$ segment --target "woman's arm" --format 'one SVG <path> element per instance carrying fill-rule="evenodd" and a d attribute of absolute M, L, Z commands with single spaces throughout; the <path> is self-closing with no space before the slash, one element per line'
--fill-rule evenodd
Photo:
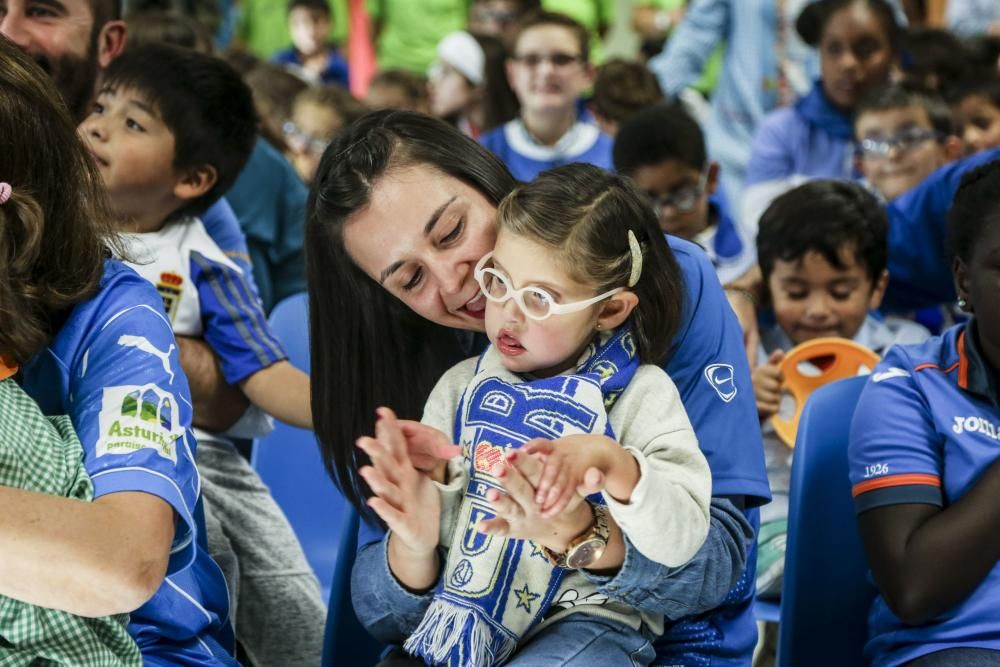
<path fill-rule="evenodd" d="M 852 422 L 848 459 L 861 537 L 875 581 L 891 610 L 905 623 L 916 624 L 925 622 L 953 607 L 974 592 L 1000 558 L 1000 462 L 993 462 L 963 494 L 946 502 L 947 492 L 943 489 L 945 464 L 944 452 L 948 450 L 951 425 L 939 426 L 924 385 L 924 378 L 941 370 L 907 371 L 918 364 L 906 354 L 906 348 L 893 348 L 879 366 L 862 393 Z M 935 384 L 935 395 L 940 402 L 940 388 Z M 948 382 L 952 392 L 962 391 Z"/>
<path fill-rule="evenodd" d="M 174 530 L 174 512 L 168 503 L 153 495 L 137 492 L 124 492 L 105 495 L 90 503 L 7 487 L 0 488 L 0 573 L 0 594 L 31 604 L 57 609 L 85 617 L 95 617 L 134 611 L 152 597 L 161 584 L 166 573 Z"/>
<path fill-rule="evenodd" d="M 865 512 L 858 517 L 861 536 L 876 583 L 893 612 L 907 624 L 921 624 L 950 609 L 972 594 L 1000 559 L 1000 478 L 1000 462 L 992 464 L 967 493 L 945 509 L 929 504 L 899 504 L 880 507 Z"/>
<path fill-rule="evenodd" d="M 421 592 L 411 591 L 403 587 L 392 573 L 389 557 L 388 541 L 391 537 L 387 535 L 383 540 L 365 545 L 358 551 L 352 571 L 351 592 L 354 608 L 359 621 L 368 632 L 379 641 L 389 644 L 400 644 L 416 629 L 433 597 L 430 589 Z"/>

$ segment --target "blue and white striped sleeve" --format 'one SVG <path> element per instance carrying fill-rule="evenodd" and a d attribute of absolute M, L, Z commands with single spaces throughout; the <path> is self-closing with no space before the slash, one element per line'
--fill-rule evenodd
<path fill-rule="evenodd" d="M 198 289 L 205 339 L 217 355 L 226 381 L 234 384 L 286 357 L 284 350 L 271 331 L 256 297 L 243 273 L 229 265 L 209 258 L 196 251 L 191 251 L 191 277 Z"/>

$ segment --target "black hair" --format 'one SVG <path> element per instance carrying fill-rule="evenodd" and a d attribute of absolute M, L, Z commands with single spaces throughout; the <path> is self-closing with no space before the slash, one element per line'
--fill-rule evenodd
<path fill-rule="evenodd" d="M 563 270 L 577 283 L 594 285 L 597 294 L 628 285 L 633 263 L 628 234 L 633 233 L 641 247 L 642 271 L 637 283 L 629 288 L 640 298 L 628 320 L 636 341 L 638 357 L 642 363 L 659 364 L 663 362 L 680 323 L 684 300 L 683 279 L 654 213 L 629 179 L 585 163 L 575 163 L 546 171 L 531 182 L 520 186 L 500 204 L 497 216 L 500 229 L 525 237 L 551 248 Z"/>
<path fill-rule="evenodd" d="M 620 124 L 640 111 L 664 100 L 663 93 L 653 73 L 641 63 L 618 59 L 611 59 L 602 64 L 598 69 L 593 88 L 592 106 L 595 112 L 606 119 Z"/>
<path fill-rule="evenodd" d="M 675 160 L 698 170 L 703 169 L 706 162 L 706 151 L 702 132 L 698 124 L 680 104 L 661 104 L 641 110 L 626 121 L 620 127 L 613 146 L 613 161 L 617 171 L 632 176 L 640 167 L 659 164 L 669 160 Z"/>
<path fill-rule="evenodd" d="M 964 262 L 968 263 L 977 244 L 987 229 L 1000 223 L 1000 199 L 996 196 L 1000 188 L 1000 161 L 994 161 L 978 167 L 965 174 L 962 179 L 949 212 L 950 247 L 953 254 Z"/>
<path fill-rule="evenodd" d="M 879 280 L 887 266 L 887 245 L 888 217 L 873 195 L 860 185 L 849 181 L 831 180 L 814 180 L 800 186 L 776 198 L 761 217 L 757 239 L 758 260 L 766 286 L 776 261 L 796 262 L 809 252 L 817 252 L 832 266 L 841 270 L 846 268 L 841 257 L 844 248 L 849 248 L 874 284 Z"/>
<path fill-rule="evenodd" d="M 817 0 L 806 5 L 800 13 L 796 21 L 796 30 L 806 44 L 813 47 L 818 47 L 828 23 L 833 16 L 841 10 L 855 4 L 863 4 L 872 10 L 881 24 L 893 51 L 898 52 L 904 32 L 898 22 L 893 7 L 885 0 Z"/>
<path fill-rule="evenodd" d="M 903 63 L 906 76 L 919 82 L 934 90 L 943 92 L 946 88 L 956 85 L 965 79 L 969 70 L 964 45 L 953 33 L 942 29 L 914 29 L 905 34 L 903 40 Z"/>
<path fill-rule="evenodd" d="M 315 430 L 326 467 L 349 500 L 368 517 L 373 516 L 364 501 L 370 492 L 356 471 L 369 460 L 354 444 L 357 438 L 372 432 L 377 406 L 389 406 L 402 418 L 419 419 L 429 393 L 441 375 L 464 355 L 456 352 L 456 333 L 414 313 L 356 265 L 344 245 L 343 229 L 355 214 L 369 206 L 374 186 L 392 169 L 421 165 L 464 182 L 496 206 L 517 184 L 505 166 L 494 154 L 443 121 L 422 114 L 383 109 L 367 115 L 339 133 L 320 160 L 309 201 L 305 243 L 310 312 L 311 394 Z"/>
<path fill-rule="evenodd" d="M 585 26 L 575 19 L 564 14 L 540 9 L 526 12 L 518 22 L 510 45 L 511 55 L 516 56 L 517 45 L 524 32 L 535 27 L 553 25 L 568 29 L 573 35 L 578 44 L 582 62 L 588 63 L 590 58 L 590 36 Z"/>
<path fill-rule="evenodd" d="M 174 167 L 180 169 L 209 165 L 217 171 L 217 181 L 209 191 L 180 208 L 174 215 L 197 215 L 217 201 L 233 184 L 249 157 L 256 137 L 256 116 L 250 91 L 233 68 L 223 61 L 194 51 L 165 44 L 149 44 L 126 52 L 114 59 L 106 71 L 102 85 L 104 89 L 131 89 L 143 97 L 156 111 L 175 138 Z"/>
<path fill-rule="evenodd" d="M 302 8 L 309 10 L 318 11 L 324 13 L 328 18 L 332 16 L 329 4 L 328 4 L 327 0 L 289 0 L 287 7 L 287 13 L 290 14 L 293 9 Z"/>
<path fill-rule="evenodd" d="M 952 135 L 955 131 L 953 117 L 947 104 L 939 94 L 916 82 L 904 82 L 880 87 L 867 94 L 857 106 L 854 113 L 855 123 L 864 113 L 889 111 L 915 107 L 919 107 L 925 111 L 934 131 L 943 136 Z"/>
<path fill-rule="evenodd" d="M 963 85 L 955 88 L 949 97 L 949 101 L 954 104 L 958 104 L 970 97 L 980 97 L 986 100 L 993 106 L 1000 109 L 1000 77 L 994 76 L 990 78 L 979 80 L 970 80 Z"/>

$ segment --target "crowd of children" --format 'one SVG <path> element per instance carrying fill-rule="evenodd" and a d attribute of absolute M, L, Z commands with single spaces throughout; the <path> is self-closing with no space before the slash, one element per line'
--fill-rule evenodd
<path fill-rule="evenodd" d="M 848 453 L 859 525 L 876 586 L 865 659 L 880 665 L 1000 665 L 1000 610 L 993 594 L 1000 577 L 992 496 L 1000 487 L 994 448 L 1000 427 L 1000 215 L 1000 14 L 985 2 L 874 0 L 653 0 L 633 3 L 632 26 L 643 41 L 643 58 L 607 57 L 616 8 L 606 0 L 289 0 L 279 34 L 259 28 L 265 10 L 251 2 L 210 10 L 102 0 L 66 0 L 59 16 L 47 21 L 25 0 L 12 0 L 0 13 L 0 309 L 0 495 L 24 516 L 0 522 L 0 550 L 11 574 L 0 574 L 0 658 L 67 664 L 320 664 L 326 603 L 291 527 L 244 455 L 247 442 L 272 430 L 271 417 L 315 432 L 330 474 L 364 518 L 351 589 L 359 621 L 390 648 L 384 664 L 766 664 L 754 645 L 753 598 L 781 598 L 793 450 L 778 425 L 795 412 L 788 374 L 824 372 L 823 358 L 789 368 L 785 360 L 808 343 L 845 341 L 873 354 Z M 312 377 L 292 367 L 266 319 L 276 302 L 309 289 Z M 54 544 L 65 573 L 49 579 L 32 560 Z M 135 557 L 127 564 L 94 538 L 103 533 Z"/>

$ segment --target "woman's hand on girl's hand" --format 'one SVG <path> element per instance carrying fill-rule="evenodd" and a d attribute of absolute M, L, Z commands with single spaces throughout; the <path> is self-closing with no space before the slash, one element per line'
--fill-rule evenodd
<path fill-rule="evenodd" d="M 368 504 L 406 548 L 415 553 L 425 555 L 434 551 L 438 545 L 440 537 L 440 495 L 429 476 L 415 467 L 407 450 L 407 440 L 399 423 L 391 409 L 378 408 L 374 438 L 362 437 L 356 443 L 371 459 L 372 465 L 360 467 L 359 473 L 375 495 L 368 500 Z"/>
<path fill-rule="evenodd" d="M 543 517 L 540 506 L 535 502 L 536 489 L 529 480 L 540 480 L 543 463 L 536 457 L 509 452 L 505 461 L 497 464 L 494 474 L 506 491 L 506 495 L 494 489 L 488 491 L 486 496 L 497 516 L 480 523 L 478 528 L 481 533 L 529 540 L 558 552 L 565 552 L 570 542 L 585 531 L 593 521 L 593 512 L 582 497 L 574 494 L 562 512 L 552 517 Z"/>
<path fill-rule="evenodd" d="M 440 482 L 444 481 L 448 461 L 452 458 L 462 455 L 461 447 L 452 443 L 448 436 L 439 430 L 419 422 L 408 420 L 397 420 L 401 431 L 406 441 L 406 447 L 411 462 L 414 468 L 421 472 L 426 473 L 435 481 Z"/>
<path fill-rule="evenodd" d="M 608 437 L 591 435 L 575 435 L 553 440 L 535 439 L 525 444 L 521 451 L 538 459 L 544 464 L 536 486 L 535 502 L 540 507 L 542 516 L 548 518 L 558 515 L 566 508 L 574 496 L 584 497 L 604 489 L 609 480 L 609 476 L 617 482 L 621 476 L 619 468 L 630 465 L 638 471 L 634 458 Z M 638 479 L 637 473 L 630 488 L 619 488 L 620 494 L 612 494 L 618 501 L 627 502 Z"/>

